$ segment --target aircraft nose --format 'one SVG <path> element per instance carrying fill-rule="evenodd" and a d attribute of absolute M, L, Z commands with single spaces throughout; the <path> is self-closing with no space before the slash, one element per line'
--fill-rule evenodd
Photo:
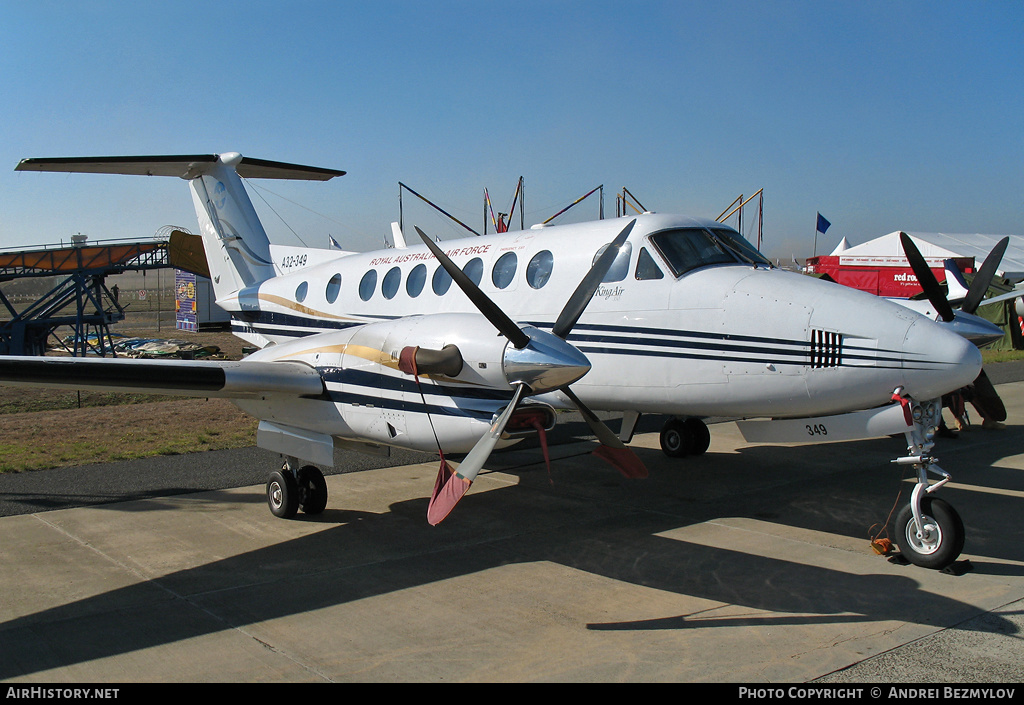
<path fill-rule="evenodd" d="M 976 345 L 960 335 L 934 322 L 922 317 L 908 328 L 903 345 L 904 388 L 906 393 L 919 400 L 933 399 L 970 384 L 978 377 L 982 366 L 982 356 Z"/>

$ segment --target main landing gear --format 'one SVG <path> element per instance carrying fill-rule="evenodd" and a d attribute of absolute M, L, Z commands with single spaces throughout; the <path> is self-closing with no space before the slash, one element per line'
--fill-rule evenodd
<path fill-rule="evenodd" d="M 667 456 L 675 458 L 693 455 L 700 455 L 706 452 L 710 443 L 710 431 L 702 420 L 695 418 L 670 418 L 665 423 L 660 434 L 660 442 L 662 450 Z"/>
<path fill-rule="evenodd" d="M 281 470 L 271 473 L 266 486 L 267 501 L 271 511 L 276 517 L 289 519 L 294 518 L 300 508 L 305 514 L 314 515 L 322 513 L 326 507 L 328 498 L 328 488 L 323 474 L 317 466 L 307 465 L 294 469 L 299 464 L 296 458 L 287 458 Z"/>
<path fill-rule="evenodd" d="M 950 480 L 951 476 L 937 465 L 937 460 L 930 455 L 941 414 L 941 404 L 939 399 L 920 403 L 902 395 L 899 388 L 893 396 L 901 403 L 912 427 L 905 432 L 908 443 L 908 454 L 891 462 L 914 467 L 917 474 L 917 481 L 908 504 L 898 514 L 895 521 L 893 538 L 901 553 L 909 562 L 922 567 L 940 570 L 949 566 L 957 559 L 963 549 L 965 534 L 963 522 L 955 509 L 945 501 L 930 495 Z M 932 484 L 928 476 L 929 472 L 941 478 Z"/>

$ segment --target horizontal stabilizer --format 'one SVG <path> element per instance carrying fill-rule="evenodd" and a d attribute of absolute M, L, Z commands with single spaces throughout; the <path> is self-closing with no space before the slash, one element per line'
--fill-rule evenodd
<path fill-rule="evenodd" d="M 20 171 L 61 172 L 158 176 L 169 176 L 192 179 L 203 174 L 219 162 L 222 155 L 208 155 L 80 157 L 60 158 L 35 158 L 23 159 L 14 170 Z M 235 168 L 238 174 L 244 178 L 292 179 L 325 181 L 347 173 L 338 170 L 285 163 L 244 157 L 240 157 Z"/>
<path fill-rule="evenodd" d="M 117 358 L 37 357 L 31 356 L 0 356 L 0 385 L 76 389 L 96 389 L 121 392 L 138 392 L 198 397 L 251 398 L 267 394 L 282 394 L 296 396 L 319 396 L 324 390 L 321 377 L 315 369 L 298 362 L 193 361 L 144 360 Z"/>

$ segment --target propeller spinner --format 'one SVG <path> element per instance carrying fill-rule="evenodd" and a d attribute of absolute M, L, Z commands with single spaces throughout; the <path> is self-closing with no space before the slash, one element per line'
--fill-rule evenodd
<path fill-rule="evenodd" d="M 453 473 L 443 459 L 428 509 L 428 522 L 435 525 L 445 518 L 467 491 L 496 445 L 520 401 L 526 395 L 559 390 L 571 400 L 601 444 L 596 454 L 608 461 L 628 477 L 646 477 L 647 470 L 633 452 L 569 389 L 569 385 L 581 378 L 591 368 L 588 359 L 566 339 L 586 308 L 635 224 L 635 219 L 630 221 L 593 265 L 559 314 L 551 333 L 531 327 L 520 328 L 417 226 L 417 233 L 455 282 L 466 294 L 481 313 L 510 342 L 503 359 L 505 377 L 516 390 L 511 401 Z"/>

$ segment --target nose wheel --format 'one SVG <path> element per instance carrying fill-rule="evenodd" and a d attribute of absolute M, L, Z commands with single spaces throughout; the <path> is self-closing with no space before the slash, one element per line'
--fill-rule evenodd
<path fill-rule="evenodd" d="M 903 556 L 912 563 L 922 567 L 941 570 L 954 562 L 963 549 L 965 534 L 963 522 L 953 507 L 943 500 L 938 498 L 926 497 L 921 500 L 920 522 L 915 518 L 913 508 L 910 504 L 906 505 L 897 516 L 895 526 L 895 541 Z"/>

